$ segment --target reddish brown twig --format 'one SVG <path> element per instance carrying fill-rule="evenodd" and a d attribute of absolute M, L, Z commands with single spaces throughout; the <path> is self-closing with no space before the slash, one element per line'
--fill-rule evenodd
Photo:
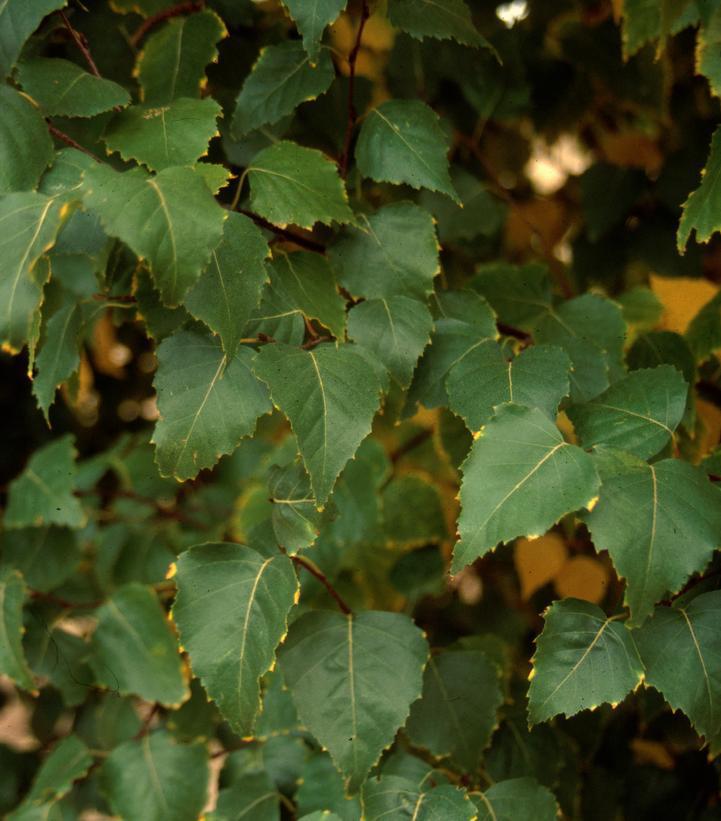
<path fill-rule="evenodd" d="M 320 581 L 345 615 L 352 615 L 352 611 L 321 570 L 300 556 L 288 556 L 295 564 L 304 568 L 319 581 Z M 285 549 L 281 548 L 282 552 L 286 553 Z"/>
<path fill-rule="evenodd" d="M 53 136 L 70 146 L 84 153 L 89 156 L 97 162 L 102 162 L 98 157 L 71 137 L 54 126 L 50 122 L 46 121 L 47 127 L 52 136 Z"/>
<path fill-rule="evenodd" d="M 253 220 L 258 226 L 270 231 L 283 238 L 309 250 L 321 253 L 325 253 L 325 246 L 321 243 L 296 233 L 295 232 L 275 225 L 254 212 L 240 208 L 238 211 Z"/>
<path fill-rule="evenodd" d="M 524 342 L 529 343 L 532 341 L 532 335 L 520 329 L 502 322 L 497 322 L 498 330 L 503 334 L 514 338 Z"/>
<path fill-rule="evenodd" d="M 328 342 L 332 341 L 332 337 L 328 336 L 316 336 L 306 342 L 301 346 L 303 350 L 310 350 L 320 344 L 324 342 Z"/>
<path fill-rule="evenodd" d="M 70 34 L 76 45 L 83 55 L 91 71 L 96 77 L 101 78 L 101 75 L 93 58 L 83 35 L 78 32 L 71 24 L 64 10 L 60 10 L 60 15 L 66 28 Z"/>
<path fill-rule="evenodd" d="M 395 450 L 390 455 L 390 460 L 394 464 L 407 454 L 419 446 L 432 437 L 433 433 L 433 428 L 424 428 L 403 443 Z"/>
<path fill-rule="evenodd" d="M 64 609 L 73 609 L 77 608 L 94 609 L 102 605 L 102 600 L 96 600 L 88 602 L 73 602 L 53 594 L 34 590 L 30 590 L 30 597 L 33 599 L 48 602 Z"/>
<path fill-rule="evenodd" d="M 348 117 L 340 165 L 340 172 L 343 179 L 347 176 L 350 159 L 350 149 L 353 131 L 358 118 L 358 114 L 354 102 L 354 96 L 357 59 L 360 51 L 363 32 L 370 15 L 370 9 L 367 0 L 362 0 L 361 16 L 355 42 L 348 57 L 349 73 L 348 96 Z"/>
<path fill-rule="evenodd" d="M 189 14 L 201 10 L 204 6 L 203 0 L 191 0 L 191 2 L 183 2 L 163 10 L 147 18 L 138 28 L 130 38 L 130 42 L 133 47 L 137 47 L 140 42 L 148 32 L 160 23 L 173 17 Z"/>

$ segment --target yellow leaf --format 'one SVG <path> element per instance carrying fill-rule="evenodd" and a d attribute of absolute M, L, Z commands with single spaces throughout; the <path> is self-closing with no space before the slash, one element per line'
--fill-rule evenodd
<path fill-rule="evenodd" d="M 514 552 L 514 563 L 520 582 L 522 599 L 527 599 L 536 591 L 555 578 L 558 573 L 567 561 L 567 550 L 566 545 L 559 533 L 551 532 L 541 537 L 533 540 L 522 538 L 516 541 Z"/>
<path fill-rule="evenodd" d="M 554 584 L 559 595 L 564 598 L 571 597 L 585 600 L 595 604 L 600 603 L 605 594 L 609 579 L 609 575 L 605 566 L 599 560 L 586 556 L 575 556 L 566 562 L 554 579 Z"/>
<path fill-rule="evenodd" d="M 670 278 L 662 277 L 652 274 L 650 278 L 650 286 L 664 307 L 664 312 L 661 322 L 663 328 L 680 334 L 684 334 L 690 322 L 707 302 L 715 296 L 718 290 L 718 286 L 706 280 L 686 277 Z"/>

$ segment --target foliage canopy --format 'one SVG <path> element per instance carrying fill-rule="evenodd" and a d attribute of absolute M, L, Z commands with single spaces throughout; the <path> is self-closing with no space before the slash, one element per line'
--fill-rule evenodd
<path fill-rule="evenodd" d="M 495 4 L 472 0 L 96 0 L 5 0 L 0 3 L 0 322 L 6 437 L 0 553 L 0 670 L 8 711 L 19 705 L 27 735 L 0 739 L 0 812 L 13 820 L 76 818 L 91 810 L 130 819 L 480 819 L 713 818 L 718 811 L 721 743 L 721 260 L 720 0 L 556 0 Z"/>

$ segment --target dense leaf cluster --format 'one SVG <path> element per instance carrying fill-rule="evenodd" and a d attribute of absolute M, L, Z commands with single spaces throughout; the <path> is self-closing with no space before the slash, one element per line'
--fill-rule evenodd
<path fill-rule="evenodd" d="M 715 131 L 721 87 L 721 1 L 569 0 L 494 5 L 475 0 L 216 0 L 175 4 L 170 0 L 3 0 L 0 7 L 0 331 L 11 401 L 0 549 L 0 667 L 9 704 L 29 726 L 0 742 L 0 810 L 13 820 L 75 818 L 90 810 L 129 819 L 481 819 L 713 818 L 719 807 L 717 756 L 721 751 L 721 449 L 721 263 L 721 132 Z"/>

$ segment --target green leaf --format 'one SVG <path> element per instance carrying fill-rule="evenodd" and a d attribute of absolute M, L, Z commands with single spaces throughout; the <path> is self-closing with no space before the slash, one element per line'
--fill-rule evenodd
<path fill-rule="evenodd" d="M 677 234 L 677 246 L 679 251 L 683 253 L 693 232 L 697 243 L 707 243 L 714 233 L 721 228 L 721 220 L 718 216 L 721 205 L 721 188 L 719 184 L 719 175 L 721 171 L 721 126 L 713 134 L 708 160 L 702 172 L 700 185 L 690 195 L 684 204 Z"/>
<path fill-rule="evenodd" d="M 345 302 L 338 292 L 332 270 L 326 258 L 316 253 L 302 251 L 289 254 L 281 251 L 275 253 L 269 268 L 270 279 L 275 298 L 290 311 L 299 310 L 305 317 L 316 319 L 331 331 L 334 336 L 341 340 L 344 338 L 346 321 Z"/>
<path fill-rule="evenodd" d="M 644 683 L 657 689 L 675 711 L 679 709 L 685 713 L 698 732 L 710 747 L 710 753 L 714 758 L 721 749 L 721 636 L 718 628 L 721 611 L 721 591 L 712 591 L 698 596 L 685 605 L 678 601 L 674 607 L 657 607 L 652 619 L 632 633 L 646 669 Z"/>
<path fill-rule="evenodd" d="M 302 103 L 316 98 L 328 90 L 335 77 L 333 63 L 328 51 L 319 52 L 317 62 L 313 62 L 299 41 L 288 41 L 262 49 L 249 77 L 245 80 L 237 100 L 231 127 L 234 137 L 240 137 L 265 125 L 273 125 L 292 112 Z"/>
<path fill-rule="evenodd" d="M 354 306 L 348 315 L 348 333 L 350 338 L 370 351 L 385 367 L 401 388 L 407 388 L 411 381 L 417 361 L 429 341 L 433 323 L 430 311 L 422 301 L 401 296 L 391 296 L 386 298 L 368 300 Z"/>
<path fill-rule="evenodd" d="M 3 112 L 0 121 L 0 194 L 16 191 L 25 191 L 36 188 L 41 175 L 54 159 L 54 148 L 45 123 L 39 111 L 28 98 L 9 86 L 3 84 L 0 88 L 0 108 Z M 0 27 L 7 11 L 0 8 Z"/>
<path fill-rule="evenodd" d="M 398 184 L 407 184 L 416 189 L 423 188 L 444 193 L 456 202 L 461 202 L 450 178 L 447 159 L 448 141 L 435 112 L 419 100 L 389 100 L 369 112 L 366 116 L 359 135 L 355 151 L 356 162 L 362 175 L 377 181 Z"/>
<path fill-rule="evenodd" d="M 64 59 L 35 57 L 20 64 L 18 78 L 21 86 L 39 105 L 45 114 L 73 117 L 91 117 L 114 108 L 128 106 L 132 99 L 126 89 L 114 82 L 94 75 L 82 69 L 76 64 Z"/>
<path fill-rule="evenodd" d="M 377 821 L 388 818 L 413 821 L 473 821 L 476 816 L 473 805 L 465 792 L 449 785 L 443 785 L 430 789 L 418 787 L 412 780 L 396 775 L 386 775 L 379 779 L 369 779 L 363 787 L 362 801 L 364 811 L 363 818 L 369 821 Z"/>
<path fill-rule="evenodd" d="M 86 745 L 76 735 L 70 735 L 58 742 L 49 755 L 43 762 L 35 777 L 24 803 L 29 804 L 41 804 L 51 800 L 57 800 L 70 791 L 74 782 L 86 775 L 93 762 L 93 759 Z"/>
<path fill-rule="evenodd" d="M 98 624 L 92 638 L 92 652 L 90 662 L 99 683 L 120 694 L 134 694 L 146 700 L 173 707 L 179 706 L 189 695 L 183 672 L 177 644 L 165 614 L 152 590 L 142 585 L 134 583 L 119 588 L 97 611 Z"/>
<path fill-rule="evenodd" d="M 69 303 L 53 314 L 47 323 L 44 339 L 36 359 L 36 373 L 33 379 L 33 392 L 45 418 L 49 423 L 49 410 L 54 401 L 56 389 L 76 371 L 80 362 L 79 338 L 83 323 L 83 313 L 79 303 Z"/>
<path fill-rule="evenodd" d="M 475 277 L 470 281 L 469 286 L 484 297 L 492 307 L 500 321 L 526 331 L 532 331 L 537 323 L 550 309 L 552 301 L 552 291 L 548 269 L 545 265 L 534 263 L 521 266 L 516 266 L 505 263 L 489 263 L 481 266 Z"/>
<path fill-rule="evenodd" d="M 232 453 L 244 437 L 253 434 L 258 417 L 272 410 L 265 386 L 256 379 L 251 369 L 254 353 L 250 348 L 239 348 L 231 358 L 224 354 L 219 341 L 194 330 L 181 330 L 161 343 L 157 352 L 159 362 L 154 384 L 157 392 L 160 417 L 151 440 L 156 447 L 156 459 L 162 475 L 175 477 L 182 480 L 194 477 L 202 469 L 212 467 L 222 455 Z"/>
<path fill-rule="evenodd" d="M 216 809 L 208 815 L 209 821 L 240 821 L 247 819 L 254 821 L 279 821 L 280 815 L 279 793 L 269 776 L 264 772 L 251 772 L 242 775 L 227 787 L 219 791 Z"/>
<path fill-rule="evenodd" d="M 164 303 L 172 307 L 179 303 L 210 261 L 212 251 L 220 241 L 227 212 L 216 203 L 201 176 L 188 167 L 166 168 L 153 178 L 136 169 L 121 174 L 103 165 L 97 165 L 86 171 L 84 202 L 87 209 L 99 216 L 107 232 L 125 242 L 139 256 L 147 260 Z"/>
<path fill-rule="evenodd" d="M 478 557 L 484 555 L 498 544 L 520 536 L 529 537 L 542 535 L 563 516 L 591 504 L 598 492 L 599 479 L 591 457 L 581 449 L 565 442 L 557 428 L 541 411 L 512 404 L 505 404 L 496 409 L 496 413 L 475 442 L 468 457 L 461 467 L 463 478 L 460 491 L 461 511 L 458 523 L 460 538 L 454 549 L 452 572 L 457 572 Z"/>
<path fill-rule="evenodd" d="M 477 47 L 490 44 L 478 32 L 472 20 L 471 14 L 464 0 L 389 0 L 389 19 L 392 24 L 417 39 L 428 37 L 439 39 L 454 39 L 459 43 Z"/>
<path fill-rule="evenodd" d="M 100 772 L 101 789 L 107 798 L 113 813 L 123 818 L 142 818 L 146 821 L 197 821 L 207 800 L 209 773 L 207 752 L 203 744 L 178 745 L 166 731 L 159 731 L 144 735 L 140 740 L 132 740 L 114 748 L 105 761 Z"/>
<path fill-rule="evenodd" d="M 496 783 L 483 793 L 471 793 L 471 799 L 478 810 L 478 821 L 555 821 L 559 816 L 559 808 L 552 792 L 532 778 L 517 778 Z"/>
<path fill-rule="evenodd" d="M 684 337 L 676 333 L 668 331 L 649 331 L 636 339 L 628 351 L 626 357 L 630 369 L 635 370 L 654 367 L 665 364 L 672 365 L 681 372 L 689 387 L 689 394 L 693 394 L 693 389 L 696 379 L 696 371 L 694 355 Z"/>
<path fill-rule="evenodd" d="M 616 704 L 639 685 L 643 677 L 643 666 L 630 631 L 618 620 L 618 616 L 607 617 L 600 608 L 588 602 L 570 598 L 554 602 L 544 613 L 544 629 L 537 639 L 529 695 L 528 715 L 530 724 L 536 724 L 560 714 L 569 717 L 584 709 L 594 709 L 604 703 Z"/>
<path fill-rule="evenodd" d="M 39 527 L 53 524 L 79 528 L 85 524 L 86 516 L 79 501 L 73 494 L 76 470 L 75 463 L 76 452 L 71 435 L 65 435 L 34 451 L 22 473 L 9 484 L 8 501 L 3 521 L 5 528 Z"/>
<path fill-rule="evenodd" d="M 447 651 L 431 657 L 425 671 L 422 698 L 413 704 L 406 728 L 409 737 L 413 744 L 428 750 L 436 757 L 450 756 L 466 773 L 478 770 L 483 753 L 498 723 L 497 712 L 504 700 L 498 681 L 497 668 L 482 651 Z"/>
<path fill-rule="evenodd" d="M 298 588 L 297 578 L 290 559 L 280 553 L 268 559 L 249 547 L 230 543 L 211 543 L 196 546 L 183 553 L 178 561 L 176 578 L 178 591 L 172 615 L 178 627 L 182 643 L 189 654 L 194 672 L 201 680 L 209 695 L 236 732 L 243 736 L 251 735 L 260 705 L 259 679 L 273 664 L 276 648 L 286 632 L 288 614 L 294 603 Z"/>
<path fill-rule="evenodd" d="M 65 707 L 77 707 L 85 702 L 88 696 L 88 688 L 94 686 L 95 680 L 91 670 L 87 663 L 91 646 L 87 641 L 60 628 L 50 629 L 42 617 L 33 616 L 27 627 L 23 643 L 28 663 L 35 675 L 47 680 L 61 695 Z M 71 571 L 75 571 L 75 566 L 71 566 Z"/>
<path fill-rule="evenodd" d="M 411 703 L 421 694 L 422 673 L 428 657 L 428 648 L 422 633 L 407 616 L 395 613 L 367 611 L 352 616 L 328 611 L 316 611 L 305 614 L 292 624 L 287 638 L 279 652 L 279 665 L 297 708 L 301 721 L 330 753 L 337 767 L 345 775 L 347 792 L 356 792 L 383 750 L 392 743 L 396 731 L 406 720 Z"/>
<path fill-rule="evenodd" d="M 370 430 L 372 421 L 379 404 L 379 385 L 375 374 L 360 355 L 349 345 L 336 346 L 325 344 L 308 351 L 294 349 L 282 344 L 272 344 L 264 347 L 257 356 L 254 367 L 255 373 L 269 386 L 273 402 L 288 417 L 298 442 L 298 447 L 309 475 L 318 507 L 324 505 L 341 471 Z"/>
<path fill-rule="evenodd" d="M 172 308 L 166 307 L 161 300 L 160 296 L 155 287 L 149 271 L 144 267 L 140 266 L 135 273 L 134 295 L 136 300 L 138 314 L 144 322 L 147 335 L 157 342 L 174 333 L 191 320 L 191 316 L 183 305 Z M 187 299 L 189 299 L 195 289 L 191 290 Z M 203 273 L 201 280 L 207 275 Z"/>
<path fill-rule="evenodd" d="M 250 201 L 252 210 L 276 225 L 284 227 L 291 223 L 310 230 L 317 221 L 325 224 L 354 222 L 354 217 L 348 205 L 345 187 L 339 176 L 336 164 L 320 151 L 304 147 L 288 141 L 280 141 L 258 153 L 247 170 L 251 188 Z"/>
<path fill-rule="evenodd" d="M 228 35 L 223 21 L 213 10 L 206 9 L 197 13 L 173 18 L 149 37 L 138 59 L 137 72 L 143 101 L 150 105 L 165 105 L 180 97 L 198 97 L 205 82 L 205 69 L 208 64 L 217 60 L 216 43 Z"/>
<path fill-rule="evenodd" d="M 696 48 L 696 72 L 705 76 L 708 80 L 711 92 L 716 96 L 721 96 L 721 62 L 718 55 L 718 50 L 721 43 L 721 13 L 717 7 L 712 11 L 698 30 Z"/>
<path fill-rule="evenodd" d="M 25 659 L 22 646 L 23 623 L 22 612 L 27 590 L 21 574 L 16 570 L 4 567 L 0 572 L 0 673 L 7 676 L 21 688 L 27 690 L 34 690 L 32 674 Z"/>
<path fill-rule="evenodd" d="M 0 302 L 2 309 L 0 324 L 0 340 L 13 351 L 18 351 L 31 341 L 39 326 L 37 314 L 42 301 L 43 287 L 50 276 L 49 264 L 40 258 L 54 242 L 66 211 L 62 204 L 41 194 L 29 192 L 23 192 L 0 197 Z"/>
<path fill-rule="evenodd" d="M 20 54 L 24 43 L 38 27 L 45 16 L 65 6 L 67 0 L 40 0 L 30 3 L 25 0 L 6 0 L 0 7 L 0 79 L 4 80 L 8 77 Z"/>
<path fill-rule="evenodd" d="M 688 326 L 686 333 L 686 340 L 694 355 L 697 362 L 703 362 L 713 353 L 721 349 L 721 291 L 704 305 Z"/>
<path fill-rule="evenodd" d="M 571 396 L 574 402 L 586 402 L 603 392 L 613 380 L 622 374 L 621 362 L 626 330 L 626 326 L 620 307 L 609 300 L 595 294 L 589 293 L 563 303 L 556 308 L 549 308 L 534 328 L 535 343 L 561 346 L 568 353 L 573 366 L 570 374 Z"/>
<path fill-rule="evenodd" d="M 193 316 L 202 321 L 215 333 L 219 335 L 226 355 L 233 356 L 243 336 L 243 329 L 260 302 L 262 286 L 267 280 L 265 260 L 269 253 L 268 245 L 261 232 L 248 217 L 230 212 L 224 224 L 222 241 L 212 252 L 210 262 L 184 300 L 185 307 Z"/>
<path fill-rule="evenodd" d="M 273 505 L 272 516 L 273 531 L 279 544 L 293 553 L 314 543 L 319 533 L 322 517 L 315 507 L 315 500 L 312 495 L 309 478 L 303 466 L 297 462 L 287 467 L 272 466 L 269 481 L 270 498 Z"/>
<path fill-rule="evenodd" d="M 288 305 L 282 293 L 278 293 L 273 287 L 272 283 L 268 280 L 262 291 L 260 305 L 245 327 L 243 333 L 248 338 L 255 338 L 263 335 L 278 342 L 293 345 L 301 345 L 305 337 L 306 329 L 304 317 L 299 308 Z"/>
<path fill-rule="evenodd" d="M 320 43 L 325 27 L 334 22 L 346 5 L 348 0 L 282 0 L 296 24 L 298 31 L 303 38 L 303 44 L 311 59 L 315 60 L 320 52 Z"/>
<path fill-rule="evenodd" d="M 433 289 L 433 280 L 440 272 L 439 249 L 432 217 L 428 212 L 412 203 L 400 202 L 384 206 L 371 216 L 359 215 L 359 225 L 350 229 L 331 249 L 331 258 L 342 283 L 353 295 L 368 298 L 386 298 L 395 296 L 412 297 L 425 301 Z"/>
<path fill-rule="evenodd" d="M 103 139 L 111 152 L 118 152 L 124 160 L 134 160 L 145 165 L 151 170 L 159 171 L 173 166 L 190 165 L 207 152 L 210 139 L 218 133 L 216 122 L 222 108 L 211 97 L 201 100 L 186 98 L 178 98 L 164 106 L 141 105 L 131 106 L 114 117 L 104 134 Z"/>
<path fill-rule="evenodd" d="M 51 527 L 8 529 L 2 535 L 2 562 L 20 570 L 31 588 L 38 591 L 47 592 L 60 585 L 75 572 L 80 558 L 80 546 L 75 532 L 67 528 Z"/>
<path fill-rule="evenodd" d="M 463 359 L 468 353 L 488 339 L 496 339 L 498 334 L 495 323 L 495 317 L 488 303 L 481 297 L 469 291 L 443 291 L 435 299 L 435 327 L 430 346 L 426 348 L 416 370 L 408 396 L 409 406 L 418 401 L 428 408 L 448 405 L 448 397 L 446 389 L 446 378 L 451 368 Z"/>
<path fill-rule="evenodd" d="M 671 439 L 674 431 L 683 417 L 686 406 L 688 387 L 679 371 L 670 365 L 662 365 L 652 369 L 634 371 L 625 378 L 615 383 L 602 394 L 585 404 L 569 407 L 568 413 L 583 446 L 587 448 L 600 444 L 628 451 L 644 459 L 650 458 L 659 452 Z"/>
<path fill-rule="evenodd" d="M 471 430 L 479 430 L 491 417 L 495 406 L 507 402 L 538 408 L 551 419 L 555 419 L 559 403 L 569 392 L 569 379 L 570 361 L 566 353 L 558 347 L 541 345 L 527 348 L 516 357 L 508 358 L 495 340 L 486 340 L 473 349 L 450 369 L 446 382 L 450 409 L 464 419 Z"/>
<path fill-rule="evenodd" d="M 440 498 L 436 486 L 415 475 L 399 475 L 387 482 L 382 489 L 383 519 L 383 535 L 390 544 L 421 545 L 442 541 L 448 534 Z"/>
<path fill-rule="evenodd" d="M 721 493 L 698 468 L 676 459 L 668 459 L 649 465 L 632 457 L 619 455 L 618 462 L 605 468 L 602 461 L 600 467 L 603 480 L 598 503 L 585 518 L 596 549 L 608 551 L 619 575 L 626 579 L 625 603 L 631 610 L 630 624 L 640 624 L 653 610 L 654 604 L 666 594 L 678 592 L 691 575 L 704 569 L 716 548 L 721 546 Z"/>

